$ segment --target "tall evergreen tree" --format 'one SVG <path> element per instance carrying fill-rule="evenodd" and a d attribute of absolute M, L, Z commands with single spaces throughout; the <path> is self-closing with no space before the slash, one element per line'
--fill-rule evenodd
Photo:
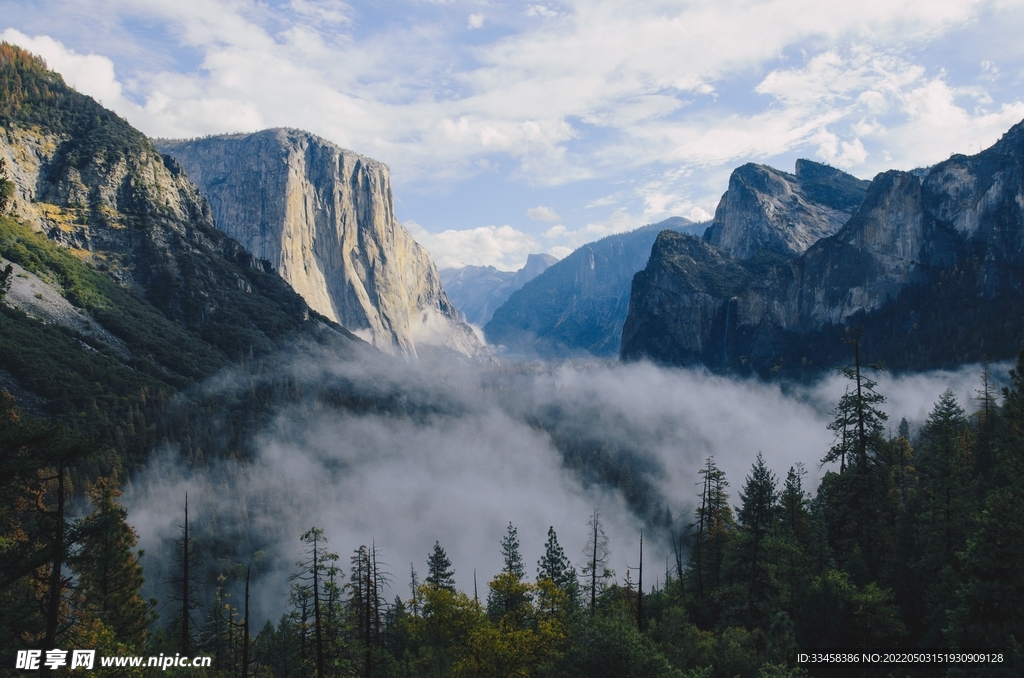
<path fill-rule="evenodd" d="M 539 560 L 537 566 L 537 580 L 549 580 L 564 596 L 569 608 L 573 609 L 579 605 L 579 584 L 576 570 L 567 557 L 559 543 L 553 526 L 549 526 L 544 554 Z"/>
<path fill-rule="evenodd" d="M 996 387 L 992 377 L 990 364 L 986 358 L 983 363 L 981 388 L 976 391 L 976 399 L 978 407 L 975 417 L 977 422 L 976 429 L 975 462 L 977 473 L 982 479 L 987 480 L 994 465 L 994 447 L 996 443 L 997 429 L 999 419 Z"/>
<path fill-rule="evenodd" d="M 517 530 L 510 521 L 508 526 L 506 535 L 501 539 L 501 546 L 503 561 L 503 572 L 510 574 L 521 580 L 525 574 L 525 570 L 524 565 L 520 551 L 520 546 L 517 534 Z"/>
<path fill-rule="evenodd" d="M 199 608 L 196 593 L 197 574 L 193 567 L 194 553 L 193 537 L 190 532 L 188 497 L 186 493 L 184 508 L 184 523 L 180 526 L 182 537 L 176 541 L 179 548 L 176 555 L 178 570 L 172 579 L 176 592 L 172 599 L 177 605 L 177 617 L 174 623 L 178 632 L 178 649 L 184 655 L 190 652 L 193 644 L 194 626 L 192 620 L 192 611 Z"/>
<path fill-rule="evenodd" d="M 145 640 L 146 631 L 154 616 L 150 605 L 141 596 L 143 580 L 140 560 L 142 552 L 136 552 L 137 535 L 126 521 L 126 511 L 116 500 L 120 493 L 113 481 L 102 477 L 89 492 L 93 510 L 83 524 L 83 537 L 80 547 L 71 564 L 84 605 L 112 631 L 117 641 L 141 648 Z"/>
<path fill-rule="evenodd" d="M 779 531 L 783 547 L 783 558 L 780 569 L 780 577 L 784 583 L 787 612 L 792 617 L 810 574 L 808 568 L 808 554 L 811 547 L 812 535 L 811 517 L 809 510 L 809 497 L 803 489 L 802 478 L 805 472 L 801 464 L 790 467 L 780 498 L 779 523 Z"/>
<path fill-rule="evenodd" d="M 889 505 L 892 499 L 889 492 L 892 460 L 884 432 L 884 423 L 889 417 L 878 408 L 886 399 L 876 389 L 878 383 L 864 375 L 860 361 L 859 335 L 850 341 L 854 349 L 854 365 L 839 370 L 851 383 L 840 400 L 829 428 L 837 433 L 837 441 L 822 460 L 822 464 L 840 461 L 840 474 L 827 473 L 820 488 L 831 549 L 844 565 L 849 564 L 858 582 L 879 573 L 895 545 Z M 881 366 L 871 366 L 878 372 Z"/>
<path fill-rule="evenodd" d="M 451 561 L 448 558 L 444 550 L 436 540 L 432 552 L 428 557 L 428 573 L 425 579 L 426 583 L 437 588 L 444 589 L 454 592 L 455 590 L 454 572 Z"/>
<path fill-rule="evenodd" d="M 519 542 L 516 529 L 510 521 L 506 534 L 501 541 L 501 548 L 504 565 L 501 574 L 490 583 L 487 605 L 489 617 L 495 621 L 528 605 L 531 599 L 529 588 L 521 586 L 525 570 L 519 547 Z"/>
<path fill-rule="evenodd" d="M 768 538 L 776 523 L 778 516 L 778 495 L 776 478 L 766 465 L 762 454 L 758 452 L 751 474 L 746 479 L 744 487 L 739 495 L 741 504 L 738 515 L 740 527 L 736 544 L 739 564 L 745 581 L 745 594 L 747 623 L 753 625 L 766 625 L 771 616 L 767 607 L 767 600 L 772 597 L 775 586 L 771 573 L 772 565 L 769 561 L 767 545 Z"/>
<path fill-rule="evenodd" d="M 694 531 L 690 562 L 687 567 L 686 582 L 695 595 L 689 599 L 694 617 L 702 625 L 708 625 L 718 613 L 718 596 L 728 548 L 736 532 L 736 526 L 727 491 L 728 484 L 724 472 L 717 467 L 713 457 L 708 457 L 703 468 L 699 472 L 702 479 L 700 501 L 695 514 L 696 521 L 689 526 Z"/>
<path fill-rule="evenodd" d="M 301 569 L 291 579 L 306 590 L 300 595 L 304 605 L 311 606 L 311 620 L 308 616 L 308 608 L 304 608 L 304 615 L 311 623 L 314 665 L 317 678 L 323 678 L 326 670 L 326 645 L 328 640 L 326 636 L 326 604 L 328 571 L 338 559 L 337 555 L 326 550 L 327 539 L 324 535 L 324 529 L 313 527 L 299 538 L 306 546 L 305 559 L 295 564 Z"/>

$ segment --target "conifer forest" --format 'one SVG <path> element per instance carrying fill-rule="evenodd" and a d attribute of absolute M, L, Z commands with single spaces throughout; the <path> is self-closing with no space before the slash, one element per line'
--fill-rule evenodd
<path fill-rule="evenodd" d="M 215 557 L 224 548 L 209 531 L 198 536 L 184 496 L 163 602 L 143 597 L 144 560 L 119 495 L 118 474 L 101 461 L 108 440 L 26 414 L 6 393 L 2 400 L 3 526 L 0 630 L 6 647 L 56 646 L 94 647 L 106 654 L 204 654 L 214 657 L 208 676 L 297 678 L 331 676 L 790 676 L 822 674 L 820 668 L 797 664 L 796 653 L 829 648 L 1004 652 L 1005 664 L 976 667 L 903 666 L 884 674 L 864 667 L 843 675 L 1014 675 L 1021 655 L 1024 528 L 1024 356 L 1000 393 L 987 365 L 978 376 L 977 398 L 960 403 L 951 390 L 939 395 L 925 422 L 913 433 L 906 419 L 891 427 L 872 368 L 856 364 L 843 371 L 848 386 L 830 414 L 834 444 L 820 453 L 828 469 L 815 492 L 808 492 L 802 464 L 776 478 L 758 453 L 744 478 L 729 478 L 709 456 L 691 498 L 692 513 L 670 523 L 651 520 L 633 543 L 609 543 L 598 509 L 584 526 L 588 546 L 577 558 L 568 554 L 551 527 L 539 562 L 525 562 L 514 521 L 493 548 L 500 551 L 503 569 L 487 582 L 454 568 L 439 537 L 419 562 L 396 567 L 377 544 L 335 544 L 319 524 L 296 536 L 303 555 L 293 563 L 281 616 L 256 622 L 249 610 L 255 559 Z M 610 549 L 632 550 L 637 569 L 611 571 Z M 657 543 L 671 545 L 668 566 L 642 557 Z M 145 675 L 146 669 L 120 668 L 104 675 Z M 71 511 L 74 498 L 87 502 L 88 511 Z"/>

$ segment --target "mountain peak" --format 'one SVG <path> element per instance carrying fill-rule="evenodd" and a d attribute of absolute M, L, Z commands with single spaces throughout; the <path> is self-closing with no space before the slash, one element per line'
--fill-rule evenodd
<path fill-rule="evenodd" d="M 868 183 L 827 165 L 803 159 L 797 161 L 794 175 L 763 165 L 748 163 L 734 170 L 730 178 L 728 189 L 721 199 L 712 224 L 705 235 L 707 241 L 741 259 L 749 259 L 765 252 L 793 256 L 800 254 L 818 240 L 833 234 L 844 224 L 863 200 Z"/>

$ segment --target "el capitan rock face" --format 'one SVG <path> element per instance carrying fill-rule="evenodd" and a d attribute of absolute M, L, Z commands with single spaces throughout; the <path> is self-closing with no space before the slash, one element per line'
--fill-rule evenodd
<path fill-rule="evenodd" d="M 471 356 L 485 350 L 448 301 L 432 258 L 395 219 L 388 166 L 341 148 L 310 133 L 292 129 L 272 129 L 250 134 L 229 135 L 186 141 L 157 140 L 157 148 L 178 160 L 209 201 L 216 225 L 259 256 L 268 260 L 314 310 L 367 338 L 382 350 L 416 356 L 418 345 L 442 345 Z"/>
<path fill-rule="evenodd" d="M 952 366 L 970 360 L 1015 356 L 1024 340 L 1024 168 L 1024 123 L 1016 125 L 997 144 L 975 156 L 955 156 L 927 170 L 884 172 L 874 179 L 861 206 L 838 232 L 815 243 L 799 256 L 748 275 L 741 285 L 720 289 L 699 300 L 683 274 L 689 249 L 679 247 L 671 233 L 660 237 L 647 269 L 635 277 L 621 355 L 626 359 L 648 358 L 673 364 L 700 363 L 727 369 L 753 369 L 759 372 L 824 369 L 845 361 L 850 350 L 842 341 L 854 327 L 862 330 L 867 359 L 884 361 L 891 367 L 921 369 Z M 722 252 L 723 262 L 703 274 L 726 276 L 740 260 Z"/>

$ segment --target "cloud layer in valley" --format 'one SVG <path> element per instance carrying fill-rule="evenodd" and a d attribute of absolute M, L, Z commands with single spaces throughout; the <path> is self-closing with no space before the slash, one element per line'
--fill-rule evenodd
<path fill-rule="evenodd" d="M 713 212 L 731 169 L 747 161 L 765 162 L 790 171 L 797 156 L 825 161 L 868 179 L 880 170 L 933 164 L 954 152 L 976 152 L 1023 118 L 1024 47 L 1018 38 L 1024 19 L 1024 6 L 1018 1 L 870 2 L 851 5 L 795 0 L 670 3 L 654 0 L 626 4 L 605 0 L 501 4 L 473 1 L 376 3 L 332 0 L 167 2 L 46 0 L 6 4 L 0 37 L 40 53 L 82 91 L 101 99 L 151 136 L 189 136 L 283 126 L 302 127 L 392 165 L 400 219 L 415 221 L 431 234 L 508 227 L 547 250 L 576 247 L 580 231 L 628 229 L 675 214 L 700 220 Z M 505 238 L 480 261 L 514 269 L 526 259 L 521 244 Z M 466 239 L 449 234 L 428 245 L 438 259 L 478 264 L 462 253 Z M 540 204 L 560 216 L 556 229 L 526 213 Z"/>
<path fill-rule="evenodd" d="M 501 566 L 499 543 L 510 521 L 517 527 L 529 573 L 541 554 L 548 526 L 554 526 L 571 560 L 582 566 L 587 522 L 593 509 L 599 509 L 611 542 L 613 565 L 620 580 L 635 562 L 638 533 L 646 524 L 651 572 L 660 572 L 667 557 L 666 526 L 654 524 L 663 508 L 671 512 L 677 531 L 692 518 L 700 466 L 712 454 L 727 475 L 734 504 L 758 450 L 781 480 L 797 462 L 806 466 L 808 490 L 814 488 L 822 472 L 817 463 L 831 442 L 828 414 L 845 386 L 838 376 L 805 386 L 772 384 L 712 375 L 700 370 L 663 369 L 649 364 L 510 365 L 502 368 L 423 362 L 411 365 L 381 358 L 348 362 L 299 359 L 284 369 L 294 384 L 317 384 L 322 393 L 337 388 L 364 398 L 392 398 L 386 413 L 340 411 L 323 400 L 282 406 L 270 425 L 256 434 L 258 454 L 250 461 L 213 461 L 201 472 L 188 472 L 171 449 L 157 455 L 147 469 L 133 476 L 125 500 L 147 554 L 147 577 L 157 592 L 169 576 L 170 551 L 179 532 L 185 492 L 200 545 L 204 531 L 239 541 L 242 558 L 259 560 L 259 614 L 276 618 L 285 609 L 289 574 L 299 556 L 299 535 L 313 525 L 322 526 L 343 563 L 358 545 L 376 542 L 394 578 L 394 594 L 406 595 L 410 562 L 423 577 L 430 548 L 439 539 L 454 563 L 458 585 L 471 593 L 474 570 L 481 590 Z M 951 386 L 969 411 L 981 370 L 970 365 L 958 371 L 880 378 L 894 429 L 901 416 L 920 425 L 943 389 Z M 627 501 L 619 465 L 611 469 L 619 489 L 599 480 L 593 467 L 577 470 L 566 442 L 576 450 L 600 449 L 609 455 L 599 464 L 629 465 L 632 485 L 645 488 L 646 504 Z M 242 388 L 228 375 L 207 388 L 214 392 Z"/>

